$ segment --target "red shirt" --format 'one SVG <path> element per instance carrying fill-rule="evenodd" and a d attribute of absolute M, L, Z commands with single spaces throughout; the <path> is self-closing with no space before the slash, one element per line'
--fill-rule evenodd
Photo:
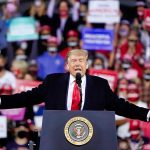
<path fill-rule="evenodd" d="M 60 55 L 65 59 L 67 55 L 67 54 L 70 50 L 70 48 L 66 47 L 68 48 L 66 48 L 59 52 Z"/>
<path fill-rule="evenodd" d="M 138 72 L 139 77 L 142 77 L 143 68 L 144 67 L 140 66 L 139 61 L 139 57 L 140 59 L 143 53 L 143 47 L 141 43 L 139 42 L 138 41 L 135 47 L 136 51 L 135 49 L 135 53 L 131 56 L 132 58 L 132 62 L 131 60 L 132 66 L 132 68 L 136 69 Z M 127 42 L 121 46 L 120 49 L 121 60 L 123 60 L 125 55 L 129 53 L 127 53 L 128 51 L 128 42 Z"/>

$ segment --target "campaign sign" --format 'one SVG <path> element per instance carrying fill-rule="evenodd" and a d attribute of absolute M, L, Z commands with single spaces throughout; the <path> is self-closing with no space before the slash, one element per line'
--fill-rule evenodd
<path fill-rule="evenodd" d="M 12 19 L 10 23 L 10 25 L 8 29 L 7 37 L 7 41 L 11 42 L 16 41 L 30 40 L 34 40 L 38 39 L 38 33 L 36 31 L 36 20 L 35 22 L 34 18 L 30 17 L 19 17 Z"/>
<path fill-rule="evenodd" d="M 115 90 L 117 86 L 118 76 L 116 71 L 108 70 L 100 70 L 90 69 L 89 72 L 90 75 L 98 76 L 107 80 L 108 80 L 109 85 L 112 90 L 115 91 Z"/>
<path fill-rule="evenodd" d="M 25 108 L 18 108 L 16 109 L 7 109 L 1 110 L 1 113 L 9 119 L 14 120 L 23 120 L 25 112 Z"/>
<path fill-rule="evenodd" d="M 17 81 L 17 85 L 14 93 L 19 93 L 23 91 L 31 90 L 33 88 L 38 86 L 41 82 L 37 81 L 21 80 L 18 79 Z"/>
<path fill-rule="evenodd" d="M 24 108 L 19 108 L 15 109 L 7 109 L 1 110 L 1 113 L 6 116 L 7 116 L 8 119 L 15 120 L 22 120 L 24 117 L 26 109 Z M 38 86 L 41 82 L 35 81 L 21 80 L 17 80 L 15 92 L 14 90 L 14 93 L 19 93 L 23 91 L 31 90 L 33 88 Z"/>
<path fill-rule="evenodd" d="M 0 116 L 0 138 L 6 138 L 7 136 L 7 118 L 4 116 Z"/>
<path fill-rule="evenodd" d="M 93 23 L 106 23 L 110 24 L 115 23 L 119 23 L 120 21 L 120 4 L 118 0 L 102 0 L 104 1 L 100 0 L 89 0 L 88 7 L 88 19 L 87 17 L 88 22 Z"/>
<path fill-rule="evenodd" d="M 82 31 L 82 39 L 83 43 L 82 48 L 88 50 L 103 50 L 112 51 L 113 49 L 113 42 L 114 32 L 111 30 L 102 29 L 98 29 L 84 28 Z"/>

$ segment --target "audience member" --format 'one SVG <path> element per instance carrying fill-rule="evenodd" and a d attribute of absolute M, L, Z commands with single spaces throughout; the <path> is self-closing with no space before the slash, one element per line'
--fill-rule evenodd
<path fill-rule="evenodd" d="M 39 76 L 42 80 L 43 79 L 49 74 L 56 73 L 60 73 L 64 72 L 64 60 L 58 53 L 58 41 L 56 37 L 50 37 L 47 41 L 47 48 L 46 52 L 45 52 L 37 58 L 38 70 L 38 78 Z"/>

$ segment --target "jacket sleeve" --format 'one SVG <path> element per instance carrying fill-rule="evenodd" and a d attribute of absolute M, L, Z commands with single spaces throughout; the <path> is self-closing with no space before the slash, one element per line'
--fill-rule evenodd
<path fill-rule="evenodd" d="M 36 104 L 38 104 L 44 101 L 46 97 L 48 90 L 48 77 L 46 77 L 46 78 L 43 82 L 43 83 L 38 86 L 39 87 L 33 88 L 34 89 L 28 91 L 15 94 L 11 95 L 1 95 L 0 98 L 1 98 L 0 109 L 1 109 L 18 108 L 30 106 Z"/>
<path fill-rule="evenodd" d="M 137 120 L 147 121 L 147 115 L 149 110 L 141 107 L 139 107 L 131 103 L 130 103 L 124 99 L 123 98 L 119 98 L 115 93 L 113 93 L 108 84 L 108 82 L 104 85 L 106 85 L 106 96 L 105 107 L 106 109 L 111 111 L 115 111 L 116 114 L 122 116 L 133 119 L 139 119 Z"/>

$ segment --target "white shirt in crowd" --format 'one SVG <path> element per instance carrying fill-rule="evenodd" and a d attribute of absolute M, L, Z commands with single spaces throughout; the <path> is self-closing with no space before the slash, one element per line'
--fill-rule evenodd
<path fill-rule="evenodd" d="M 0 89 L 3 85 L 8 84 L 12 87 L 13 91 L 16 87 L 16 79 L 14 75 L 13 76 L 13 72 L 12 74 L 11 72 L 6 70 L 4 75 L 1 77 L 0 78 Z"/>

